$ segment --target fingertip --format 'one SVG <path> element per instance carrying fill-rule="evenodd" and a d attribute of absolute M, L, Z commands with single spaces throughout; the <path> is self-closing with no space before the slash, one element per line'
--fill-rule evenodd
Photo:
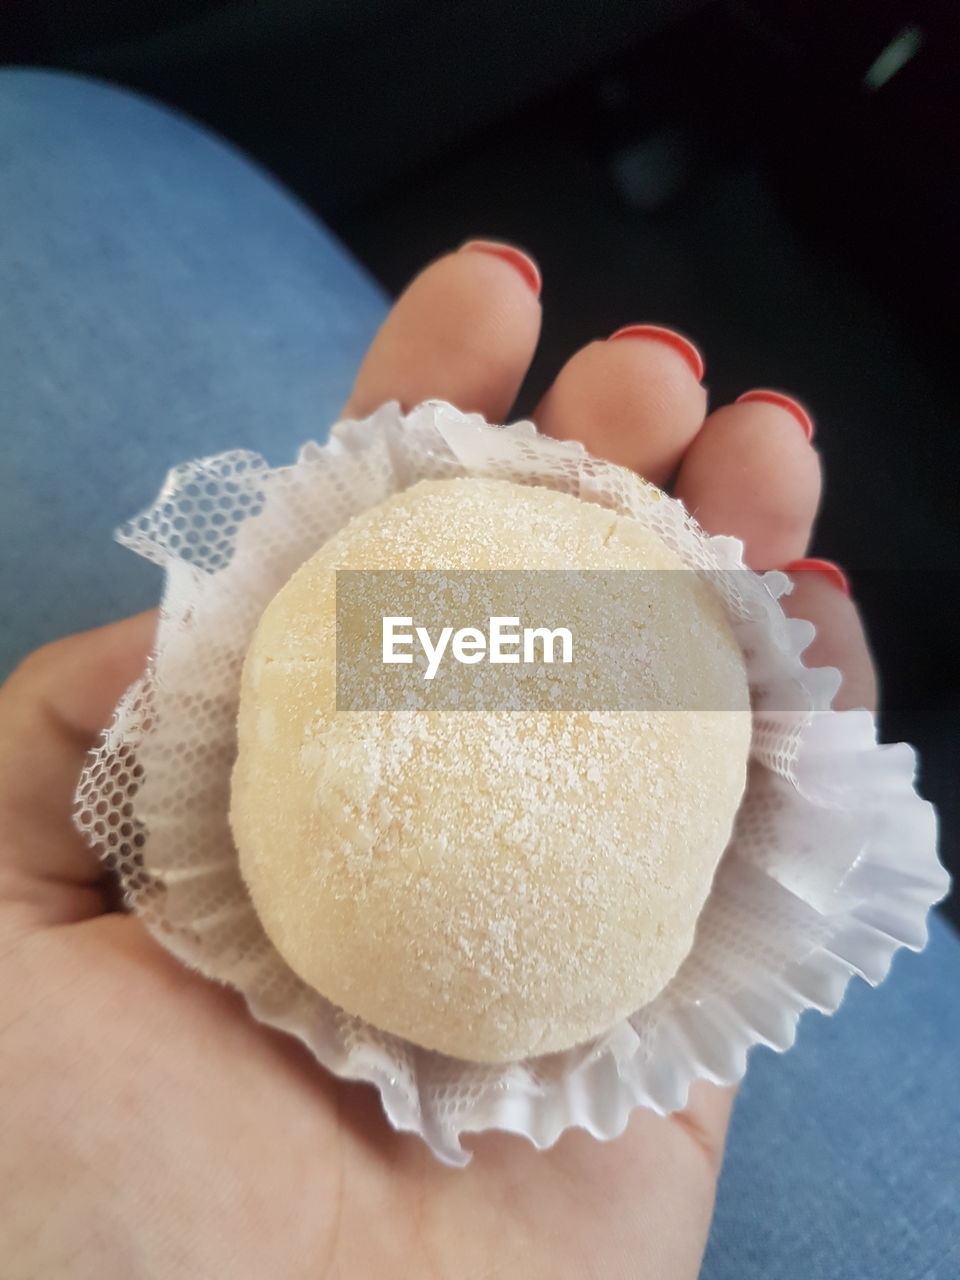
<path fill-rule="evenodd" d="M 807 441 L 811 443 L 815 434 L 814 421 L 807 409 L 798 401 L 782 392 L 766 388 L 756 388 L 740 395 L 736 400 L 735 404 L 758 403 L 774 406 L 789 414 L 800 427 Z"/>
<path fill-rule="evenodd" d="M 805 572 L 816 572 L 824 576 L 828 582 L 849 597 L 851 593 L 851 585 L 849 579 L 842 569 L 834 562 L 820 558 L 809 557 L 792 561 L 784 567 L 784 572 L 790 575 L 796 575 Z"/>
<path fill-rule="evenodd" d="M 821 460 L 793 416 L 778 406 L 756 400 L 722 406 L 709 415 L 682 460 L 675 492 L 708 533 L 736 536 L 743 542 L 746 563 L 756 569 L 768 569 L 802 558 L 809 544 L 821 496 Z"/>
<path fill-rule="evenodd" d="M 834 709 L 843 710 L 864 707 L 872 712 L 877 711 L 878 685 L 873 659 L 858 608 L 850 594 L 848 578 L 830 561 L 811 559 L 785 565 L 783 570 L 793 581 L 793 591 L 783 599 L 784 610 L 790 617 L 806 619 L 814 624 L 817 634 L 803 655 L 803 664 L 808 667 L 833 667 L 841 672 L 842 682 L 833 702 Z"/>
<path fill-rule="evenodd" d="M 702 424 L 706 407 L 706 392 L 695 376 L 697 371 L 688 354 L 678 351 L 674 345 L 648 336 L 637 338 L 631 327 L 606 340 L 592 342 L 575 353 L 559 373 L 533 415 L 541 431 L 557 439 L 576 439 L 596 455 L 634 470 L 655 484 L 665 484 Z"/>
<path fill-rule="evenodd" d="M 690 339 L 676 331 L 663 326 L 650 324 L 634 324 L 618 329 L 606 340 L 610 342 L 629 339 L 660 342 L 675 352 L 684 360 L 698 383 L 703 381 L 705 373 L 705 361 L 700 351 Z"/>
<path fill-rule="evenodd" d="M 467 241 L 458 249 L 457 253 L 484 253 L 500 259 L 513 268 L 538 300 L 542 291 L 542 276 L 539 268 L 532 256 L 517 246 L 504 242 L 474 239 Z"/>
<path fill-rule="evenodd" d="M 434 260 L 411 281 L 385 320 L 363 362 L 344 412 L 346 416 L 363 416 L 390 400 L 398 400 L 406 411 L 427 399 L 445 399 L 466 412 L 478 412 L 491 421 L 504 421 L 528 369 L 540 334 L 541 306 L 525 268 L 511 258 L 511 245 L 495 252 L 465 247 Z"/>

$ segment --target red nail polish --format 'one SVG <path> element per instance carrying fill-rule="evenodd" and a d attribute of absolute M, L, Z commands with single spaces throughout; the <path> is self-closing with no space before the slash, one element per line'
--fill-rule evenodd
<path fill-rule="evenodd" d="M 459 252 L 480 252 L 501 258 L 515 268 L 537 297 L 540 296 L 542 285 L 541 273 L 533 259 L 519 248 L 509 244 L 479 240 L 471 240 L 461 246 Z"/>
<path fill-rule="evenodd" d="M 746 392 L 737 398 L 736 403 L 752 402 L 754 401 L 770 403 L 786 410 L 792 414 L 803 430 L 808 441 L 812 441 L 814 434 L 814 422 L 806 410 L 799 402 L 780 392 L 769 389 L 761 388 Z"/>
<path fill-rule="evenodd" d="M 844 572 L 834 563 L 824 559 L 816 558 L 806 558 L 794 561 L 783 567 L 783 572 L 790 574 L 797 572 L 812 571 L 820 573 L 826 577 L 847 596 L 851 595 L 850 583 Z"/>
<path fill-rule="evenodd" d="M 698 349 L 687 338 L 672 330 L 662 326 L 644 324 L 627 326 L 610 335 L 608 342 L 625 338 L 644 338 L 659 341 L 671 347 L 685 359 L 698 382 L 702 381 L 705 370 L 704 361 Z"/>

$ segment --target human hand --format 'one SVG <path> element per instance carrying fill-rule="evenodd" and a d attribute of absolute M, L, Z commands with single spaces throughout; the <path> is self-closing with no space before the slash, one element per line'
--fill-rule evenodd
<path fill-rule="evenodd" d="M 665 1118 L 637 1109 L 622 1137 L 606 1144 L 574 1130 L 543 1154 L 510 1134 L 486 1134 L 470 1141 L 477 1156 L 465 1171 L 442 1167 L 418 1139 L 389 1130 L 373 1088 L 339 1082 L 321 1071 L 297 1043 L 252 1021 L 238 996 L 187 971 L 152 939 L 135 917 L 106 910 L 97 861 L 72 828 L 71 801 L 84 759 L 124 688 L 140 673 L 151 644 L 155 615 L 147 614 L 50 645 L 28 659 L 0 692 L 0 1092 L 7 1102 L 0 1145 L 0 1247 L 5 1277 L 190 1278 L 411 1277 L 693 1277 L 699 1272 L 733 1091 L 699 1082 L 685 1111 Z M 534 414 L 539 426 L 672 487 L 709 532 L 740 536 L 752 568 L 781 567 L 805 555 L 819 498 L 819 461 L 796 417 L 781 405 L 753 399 L 706 413 L 706 398 L 691 356 L 666 337 L 648 331 L 590 344 L 571 358 Z M 470 247 L 436 261 L 417 277 L 391 312 L 362 367 L 346 413 L 361 416 L 392 397 L 407 407 L 433 396 L 505 421 L 539 337 L 540 308 L 530 269 L 509 256 Z M 815 621 L 819 632 L 806 661 L 840 667 L 845 679 L 835 706 L 874 705 L 873 673 L 856 608 L 825 574 L 800 574 L 787 610 Z"/>

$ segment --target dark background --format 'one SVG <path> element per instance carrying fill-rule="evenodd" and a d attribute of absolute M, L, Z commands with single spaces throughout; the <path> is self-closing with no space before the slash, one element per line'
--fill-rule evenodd
<path fill-rule="evenodd" d="M 577 346 L 629 322 L 658 321 L 689 333 L 706 354 L 712 404 L 762 384 L 799 394 L 815 415 L 828 481 L 814 551 L 844 565 L 867 618 L 883 679 L 882 737 L 913 741 L 922 752 L 921 790 L 941 808 L 944 860 L 960 872 L 958 594 L 960 435 L 955 396 L 955 302 L 960 284 L 956 166 L 960 148 L 960 11 L 955 4 L 826 0 L 392 0 L 220 0 L 8 0 L 0 9 L 0 60 L 85 70 L 153 95 L 200 118 L 251 152 L 319 213 L 386 287 L 395 292 L 425 260 L 473 235 L 513 240 L 533 251 L 545 273 L 544 338 L 519 408 L 528 412 L 556 369 Z M 892 45 L 903 53 L 899 70 L 876 60 Z M 947 908 L 960 923 L 956 894 Z"/>

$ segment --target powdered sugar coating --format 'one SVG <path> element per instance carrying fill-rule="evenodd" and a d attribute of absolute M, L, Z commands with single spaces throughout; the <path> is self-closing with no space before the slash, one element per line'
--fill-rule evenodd
<path fill-rule="evenodd" d="M 266 932 L 294 972 L 344 1009 L 424 1047 L 474 1061 L 497 1062 L 563 1050 L 590 1039 L 660 992 L 690 949 L 694 928 L 743 791 L 750 734 L 749 699 L 742 657 L 717 599 L 657 537 L 630 519 L 555 491 L 488 479 L 424 481 L 356 519 L 300 569 L 264 611 L 245 663 L 231 817 L 243 875 Z M 662 709 L 619 711 L 335 711 L 335 569 L 410 569 L 644 569 L 648 606 L 641 633 L 651 633 L 650 700 Z M 563 591 L 562 614 L 579 635 L 596 603 L 562 575 L 541 575 L 526 590 Z M 686 686 L 713 708 L 728 704 L 732 687 L 741 710 L 672 710 Z"/>

